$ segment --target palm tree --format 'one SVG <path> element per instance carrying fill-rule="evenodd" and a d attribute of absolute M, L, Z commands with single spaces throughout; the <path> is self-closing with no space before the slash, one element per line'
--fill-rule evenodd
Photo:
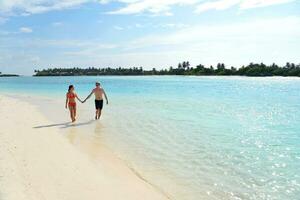
<path fill-rule="evenodd" d="M 182 64 L 180 62 L 178 65 L 178 69 L 181 69 L 182 68 Z"/>

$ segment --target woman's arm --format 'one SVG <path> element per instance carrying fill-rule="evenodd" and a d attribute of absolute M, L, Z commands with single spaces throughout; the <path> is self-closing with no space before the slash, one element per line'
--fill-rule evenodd
<path fill-rule="evenodd" d="M 68 98 L 68 94 L 66 94 L 66 98 L 65 107 L 67 110 Z"/>
<path fill-rule="evenodd" d="M 75 96 L 82 104 L 83 102 L 77 95 L 76 93 Z"/>

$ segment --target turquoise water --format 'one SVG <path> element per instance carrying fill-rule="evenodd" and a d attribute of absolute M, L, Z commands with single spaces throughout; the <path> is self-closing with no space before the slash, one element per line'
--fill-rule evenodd
<path fill-rule="evenodd" d="M 4 93 L 13 92 L 20 92 L 27 95 L 36 94 L 54 98 L 59 97 L 63 99 L 69 82 L 74 84 L 79 96 L 86 96 L 92 88 L 95 81 L 101 81 L 109 95 L 110 105 L 105 107 L 102 128 L 95 129 L 91 136 L 94 140 L 102 139 L 127 162 L 138 173 L 151 183 L 166 193 L 173 199 L 193 200 L 204 199 L 260 199 L 297 200 L 300 196 L 300 86 L 300 79 L 294 78 L 256 78 L 234 77 L 167 77 L 34 77 L 0 78 L 0 92 Z"/>

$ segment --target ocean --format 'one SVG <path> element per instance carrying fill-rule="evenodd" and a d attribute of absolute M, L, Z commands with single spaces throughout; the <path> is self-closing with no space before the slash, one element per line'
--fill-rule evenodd
<path fill-rule="evenodd" d="M 78 126 L 70 127 L 62 127 L 68 132 L 66 136 L 75 145 L 88 146 L 91 157 L 96 157 L 97 149 L 93 145 L 106 145 L 132 169 L 136 174 L 173 199 L 184 200 L 214 199 L 273 200 L 300 200 L 300 83 L 300 78 L 269 77 L 265 78 L 235 77 L 154 76 L 140 77 L 128 76 L 105 76 L 103 77 L 14 77 L 0 78 L 0 93 L 9 95 L 35 99 L 41 109 L 58 126 L 69 120 L 67 111 L 64 107 L 65 94 L 69 84 L 73 84 L 79 97 L 83 99 L 88 95 L 94 85 L 95 81 L 100 81 L 109 97 L 109 105 L 105 105 L 102 118 L 98 123 L 93 121 L 94 114 L 93 99 L 84 104 L 78 104 Z"/>

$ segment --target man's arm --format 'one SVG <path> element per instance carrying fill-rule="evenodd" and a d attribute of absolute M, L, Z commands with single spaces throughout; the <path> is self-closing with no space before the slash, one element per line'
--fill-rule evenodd
<path fill-rule="evenodd" d="M 103 93 L 106 100 L 106 104 L 108 104 L 108 98 L 103 88 Z"/>
<path fill-rule="evenodd" d="M 83 103 L 88 99 L 89 99 L 94 92 L 94 90 L 92 90 L 92 91 L 86 98 L 83 102 Z"/>

